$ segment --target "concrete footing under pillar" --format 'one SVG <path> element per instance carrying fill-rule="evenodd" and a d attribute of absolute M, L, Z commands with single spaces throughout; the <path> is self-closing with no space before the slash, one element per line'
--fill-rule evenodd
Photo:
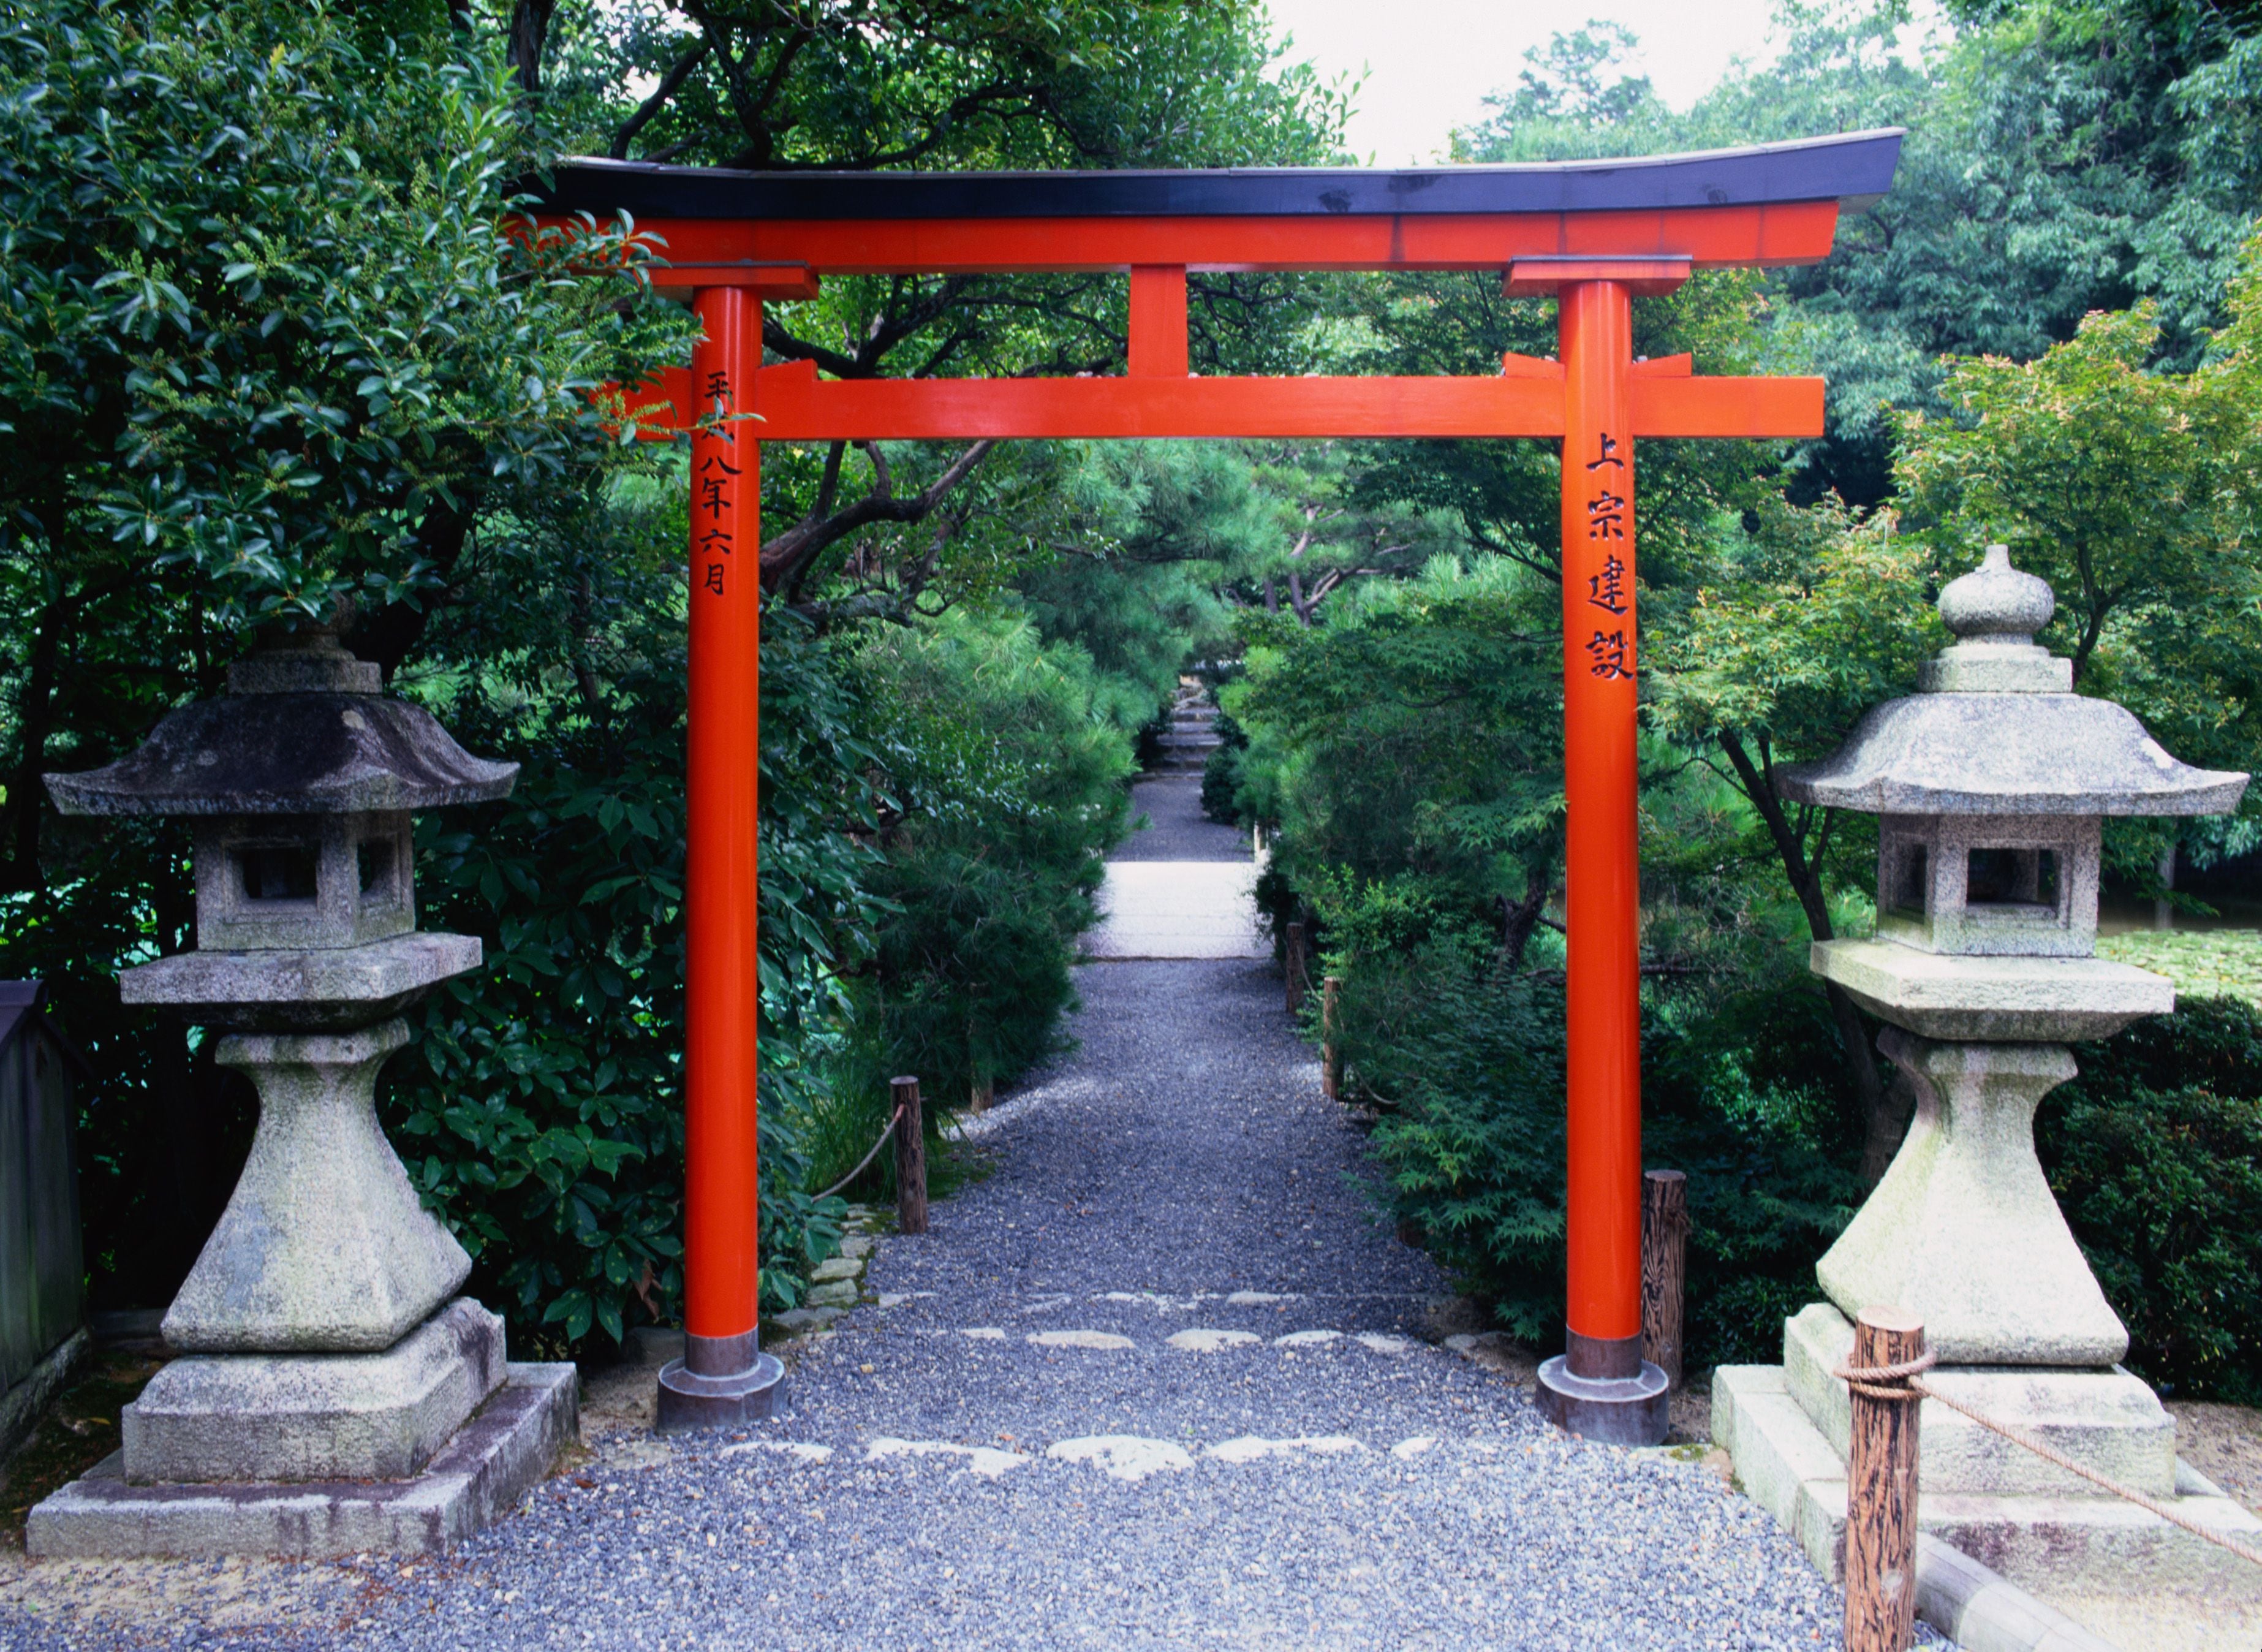
<path fill-rule="evenodd" d="M 133 1484 L 126 1480 L 121 1452 L 33 1508 L 26 1522 L 26 1552 L 33 1559 L 243 1556 L 325 1559 L 359 1553 L 437 1554 L 507 1513 L 542 1479 L 577 1428 L 578 1390 L 575 1367 L 568 1363 L 514 1363 L 501 1386 L 414 1477 L 399 1480 Z"/>

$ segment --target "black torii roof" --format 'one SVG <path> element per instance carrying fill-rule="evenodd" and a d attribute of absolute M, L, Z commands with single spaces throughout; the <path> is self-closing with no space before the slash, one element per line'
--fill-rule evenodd
<path fill-rule="evenodd" d="M 1870 206 L 1889 188 L 1905 130 L 1888 128 L 1807 140 L 1651 157 L 1517 164 L 1394 169 L 1308 168 L 1024 172 L 760 172 L 599 159 L 568 160 L 528 187 L 544 211 L 609 215 L 623 209 L 640 219 L 882 220 L 1485 214 L 1675 209 L 1833 200 L 1851 210 Z"/>

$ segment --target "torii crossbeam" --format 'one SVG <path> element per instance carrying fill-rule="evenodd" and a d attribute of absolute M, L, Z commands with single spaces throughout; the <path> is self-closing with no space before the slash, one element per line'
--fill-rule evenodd
<path fill-rule="evenodd" d="M 669 431 L 693 431 L 688 794 L 685 1356 L 659 1377 L 662 1428 L 728 1425 L 767 1414 L 781 1369 L 760 1352 L 756 1079 L 760 450 L 761 441 L 1005 437 L 1534 437 L 1560 439 L 1568 967 L 1567 1352 L 1541 1367 L 1539 1400 L 1553 1421 L 1596 1439 L 1655 1444 L 1666 1432 L 1665 1379 L 1641 1354 L 1635 451 L 1642 436 L 1802 437 L 1824 431 L 1820 379 L 1695 378 L 1688 357 L 1637 362 L 1632 356 L 1631 298 L 1673 291 L 1696 268 L 1798 265 L 1827 258 L 1841 209 L 1869 206 L 1890 185 L 1902 133 L 1883 132 L 1645 160 L 1406 170 L 1318 170 L 1009 174 L 764 174 L 591 161 L 558 167 L 545 212 L 628 213 L 666 247 L 661 284 L 684 292 L 706 327 L 690 366 L 628 398 Z M 1235 378 L 1190 373 L 1185 283 L 1188 271 L 1499 271 L 1509 293 L 1558 296 L 1560 358 L 1507 357 L 1497 378 Z M 809 364 L 761 366 L 762 300 L 807 298 L 826 275 L 1127 270 L 1131 285 L 1128 374 L 1120 378 L 828 381 Z"/>

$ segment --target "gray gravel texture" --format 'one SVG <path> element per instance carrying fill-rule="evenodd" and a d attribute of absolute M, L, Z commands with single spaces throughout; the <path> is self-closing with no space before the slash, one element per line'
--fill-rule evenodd
<path fill-rule="evenodd" d="M 659 1441 L 635 1432 L 591 1441 L 594 1455 L 547 1483 L 520 1514 L 433 1565 L 272 1568 L 256 1588 L 301 1593 L 305 1615 L 213 1622 L 197 1603 L 128 1631 L 32 1620 L 0 1604 L 0 1647 L 180 1647 L 976 1648 L 1091 1647 L 1807 1648 L 1838 1646 L 1841 1602 L 1766 1514 L 1695 1462 L 1574 1441 L 1541 1423 L 1521 1389 L 1420 1337 L 1447 1287 L 1424 1256 L 1400 1245 L 1373 1208 L 1361 1135 L 1317 1090 L 1315 1066 L 1281 1013 L 1278 977 L 1257 963 L 1095 964 L 1082 971 L 1081 1049 L 982 1122 L 982 1178 L 933 1207 L 928 1236 L 882 1239 L 862 1305 L 834 1331 L 796 1345 L 780 1416 L 749 1435 Z M 1047 1450 L 1096 1436 L 1134 1436 L 1171 1462 L 1135 1480 Z M 1166 1340 L 1191 1328 L 1248 1333 L 1238 1345 L 1194 1353 Z M 1284 1334 L 1353 1333 L 1282 1346 Z M 1030 1336 L 1103 1332 L 1048 1346 Z"/>
<path fill-rule="evenodd" d="M 1253 857 L 1250 835 L 1237 828 L 1211 821 L 1201 813 L 1199 774 L 1144 777 L 1133 786 L 1132 815 L 1135 821 L 1143 811 L 1149 823 L 1132 834 L 1109 858 L 1120 861 L 1249 861 Z"/>

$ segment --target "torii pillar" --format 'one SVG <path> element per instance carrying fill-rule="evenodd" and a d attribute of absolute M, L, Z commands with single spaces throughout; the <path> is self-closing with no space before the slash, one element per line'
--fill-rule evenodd
<path fill-rule="evenodd" d="M 1668 1378 L 1641 1353 L 1641 1150 L 1635 465 L 1632 378 L 1688 373 L 1686 358 L 1637 364 L 1632 354 L 1631 297 L 1670 292 L 1687 278 L 1688 259 L 1522 259 L 1511 265 L 1506 288 L 1511 296 L 1557 293 L 1565 419 L 1560 474 L 1561 590 L 1565 736 L 1567 1006 L 1567 1351 L 1541 1365 L 1536 1395 L 1544 1415 L 1567 1431 L 1615 1444 L 1658 1444 L 1668 1432 Z M 1700 399 L 1691 425 L 1701 427 L 1741 410 L 1738 402 L 1709 408 Z M 1697 427 L 1652 434 L 1725 434 Z"/>

